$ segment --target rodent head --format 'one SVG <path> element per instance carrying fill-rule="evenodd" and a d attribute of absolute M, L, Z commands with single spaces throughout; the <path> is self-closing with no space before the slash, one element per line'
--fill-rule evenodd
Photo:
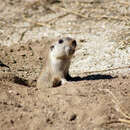
<path fill-rule="evenodd" d="M 50 49 L 53 54 L 53 56 L 54 56 L 59 59 L 62 59 L 71 58 L 72 56 L 75 52 L 75 51 L 77 44 L 76 40 L 73 39 L 69 37 L 67 37 L 59 39 L 56 43 L 50 46 Z"/>

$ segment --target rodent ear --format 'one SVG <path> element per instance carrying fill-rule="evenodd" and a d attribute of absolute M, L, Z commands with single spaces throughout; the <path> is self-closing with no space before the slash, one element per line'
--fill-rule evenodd
<path fill-rule="evenodd" d="M 59 39 L 58 43 L 61 44 L 64 42 L 63 39 Z"/>
<path fill-rule="evenodd" d="M 73 40 L 72 42 L 72 46 L 75 46 L 76 48 L 77 44 L 76 40 Z"/>
<path fill-rule="evenodd" d="M 49 49 L 53 50 L 54 49 L 54 45 L 53 45 L 49 47 L 51 48 Z"/>

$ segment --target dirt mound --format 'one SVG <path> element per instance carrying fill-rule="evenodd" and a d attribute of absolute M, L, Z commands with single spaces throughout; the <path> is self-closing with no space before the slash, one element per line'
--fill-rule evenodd
<path fill-rule="evenodd" d="M 0 57 L 2 61 L 1 62 L 1 73 L 0 80 L 4 80 L 4 79 L 8 81 L 12 81 L 15 83 L 17 83 L 29 86 L 35 86 L 36 79 L 39 74 L 41 68 L 45 62 L 46 57 L 46 53 L 47 47 L 50 43 L 50 41 L 45 38 L 40 42 L 38 42 L 38 41 L 34 43 L 33 42 L 29 42 L 25 44 L 21 44 L 19 45 L 15 44 L 9 47 L 5 46 L 1 46 L 0 49 L 1 50 Z M 32 85 L 30 84 L 33 83 Z M 44 44 L 45 43 L 47 44 Z"/>
<path fill-rule="evenodd" d="M 33 43 L 31 42 L 27 44 L 13 45 L 11 47 L 1 46 L 1 52 L 0 56 L 2 60 L 0 64 L 5 64 L 1 67 L 0 78 L 0 125 L 1 129 L 6 130 L 12 129 L 25 130 L 48 130 L 52 129 L 61 130 L 59 129 L 73 130 L 100 129 L 102 128 L 107 129 L 130 129 L 129 125 L 127 123 L 128 119 L 127 118 L 130 108 L 130 87 L 130 76 L 125 76 L 113 77 L 110 75 L 96 74 L 98 75 L 89 75 L 85 77 L 72 77 L 71 82 L 63 86 L 56 88 L 45 89 L 44 91 L 38 90 L 36 87 L 36 80 L 39 74 L 41 68 L 45 61 L 46 55 L 46 48 L 50 41 L 46 39 L 42 41 Z"/>

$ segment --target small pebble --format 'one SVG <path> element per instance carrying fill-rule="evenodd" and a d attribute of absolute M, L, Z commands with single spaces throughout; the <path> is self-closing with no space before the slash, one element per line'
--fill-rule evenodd
<path fill-rule="evenodd" d="M 10 120 L 11 124 L 14 124 L 14 121 L 12 120 Z"/>
<path fill-rule="evenodd" d="M 77 115 L 76 114 L 72 114 L 70 117 L 70 120 L 68 121 L 72 121 L 76 119 L 77 117 Z"/>

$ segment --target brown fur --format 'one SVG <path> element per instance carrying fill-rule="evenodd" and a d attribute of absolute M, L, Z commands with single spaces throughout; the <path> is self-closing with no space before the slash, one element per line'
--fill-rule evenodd
<path fill-rule="evenodd" d="M 61 84 L 63 84 L 67 82 L 66 77 L 67 77 L 70 65 L 71 59 L 75 51 L 76 45 L 76 41 L 74 39 L 67 37 L 65 38 L 63 38 L 58 41 L 50 46 L 48 52 L 48 57 L 47 59 L 46 64 L 43 68 L 41 73 L 37 81 L 37 87 L 40 88 L 44 88 L 55 87 Z"/>

